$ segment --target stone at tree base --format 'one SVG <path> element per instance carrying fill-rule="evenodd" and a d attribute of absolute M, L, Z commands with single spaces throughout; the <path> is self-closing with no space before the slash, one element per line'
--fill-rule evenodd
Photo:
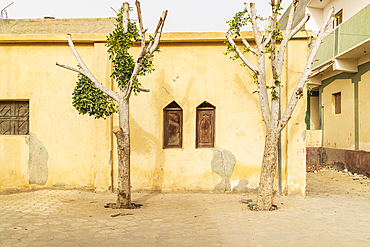
<path fill-rule="evenodd" d="M 57 187 L 63 187 L 67 184 L 63 183 L 56 183 L 52 186 Z"/>
<path fill-rule="evenodd" d="M 242 198 L 241 200 L 241 204 L 242 203 L 250 204 L 248 203 L 252 202 L 252 199 L 248 198 Z"/>
<path fill-rule="evenodd" d="M 141 207 L 142 205 L 143 204 L 139 204 L 131 203 L 131 205 L 126 207 L 121 207 L 116 204 L 118 203 L 109 203 L 105 206 L 104 206 L 105 208 L 120 209 L 137 209 Z"/>

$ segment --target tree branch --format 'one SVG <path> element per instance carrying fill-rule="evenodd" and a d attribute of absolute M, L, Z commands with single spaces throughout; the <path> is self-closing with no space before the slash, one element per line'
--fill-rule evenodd
<path fill-rule="evenodd" d="M 277 68 L 276 49 L 277 35 L 278 34 L 277 29 L 278 31 L 277 24 L 278 8 L 279 8 L 281 1 L 282 0 L 278 0 L 278 4 L 276 5 L 274 0 L 271 0 L 272 11 L 271 22 L 271 52 L 270 50 L 271 56 L 270 54 L 271 59 L 272 73 L 274 80 L 278 78 L 280 76 L 281 72 L 279 74 L 279 70 Z"/>
<path fill-rule="evenodd" d="M 257 20 L 257 15 L 254 3 L 249 3 L 249 11 L 252 24 L 253 32 L 257 48 L 256 52 L 258 63 L 258 68 L 255 68 L 257 78 L 260 91 L 259 93 L 259 97 L 262 115 L 267 126 L 270 126 L 271 113 L 269 105 L 267 90 L 266 85 L 265 62 L 265 56 L 264 51 L 265 47 L 261 40 L 258 29 Z M 231 38 L 232 37 L 228 37 L 229 42 L 233 47 L 237 48 L 236 45 L 230 42 Z M 241 52 L 236 49 L 239 54 Z M 246 58 L 245 60 L 249 62 Z"/>
<path fill-rule="evenodd" d="M 257 76 L 260 93 L 259 91 L 259 98 L 262 115 L 267 127 L 270 127 L 271 121 L 271 112 L 269 104 L 266 81 L 266 77 L 265 66 L 266 68 L 265 61 L 265 54 L 261 55 L 263 56 L 257 56 L 258 62 L 258 68 L 260 72 Z"/>
<path fill-rule="evenodd" d="M 289 37 L 289 41 L 297 32 L 299 32 L 302 27 L 307 23 L 311 16 L 309 13 L 305 16 L 305 17 L 292 31 Z"/>
<path fill-rule="evenodd" d="M 118 102 L 119 100 L 119 96 L 113 91 L 107 88 L 97 80 L 94 76 L 90 71 L 81 58 L 74 45 L 70 34 L 67 34 L 68 43 L 71 49 L 73 54 L 81 67 L 81 69 L 77 69 L 72 67 L 67 66 L 63 66 L 56 64 L 59 66 L 82 74 L 89 78 L 93 83 L 94 86 L 110 97 L 114 100 Z"/>
<path fill-rule="evenodd" d="M 256 15 L 255 3 L 250 3 L 250 13 L 252 25 L 254 35 L 255 39 L 258 49 L 258 53 L 259 53 L 264 50 L 264 47 L 262 47 L 263 43 L 262 45 L 261 39 L 259 35 L 257 22 L 256 19 L 257 16 Z"/>
<path fill-rule="evenodd" d="M 126 1 L 124 4 L 123 2 L 123 25 L 124 33 L 127 33 L 128 29 L 129 13 L 129 5 Z"/>
<path fill-rule="evenodd" d="M 271 40 L 272 35 L 271 32 L 270 32 L 266 38 L 263 44 L 264 47 L 266 47 L 266 46 Z"/>
<path fill-rule="evenodd" d="M 307 14 L 296 27 L 292 30 L 291 30 L 295 13 L 295 6 L 292 6 L 291 11 L 289 15 L 289 18 L 286 31 L 284 35 L 283 41 L 281 43 L 278 54 L 283 54 L 278 56 L 278 67 L 281 71 L 283 64 L 284 58 L 284 54 L 288 43 L 293 37 L 307 22 L 310 18 L 310 14 Z M 298 2 L 297 0 L 292 4 L 297 4 Z"/>
<path fill-rule="evenodd" d="M 136 0 L 135 5 L 136 3 L 138 17 L 139 25 L 141 40 L 142 41 L 144 40 L 144 42 L 142 42 L 141 43 L 141 47 L 143 50 L 143 46 L 145 48 L 145 34 L 146 30 L 144 30 L 144 28 L 142 16 L 141 12 L 140 3 L 138 0 Z"/>
<path fill-rule="evenodd" d="M 56 64 L 56 65 L 69 70 L 79 73 L 86 76 L 84 72 L 84 71 L 81 70 L 77 68 L 73 67 L 58 63 L 57 61 Z"/>
<path fill-rule="evenodd" d="M 156 30 L 156 32 L 154 38 L 154 42 L 150 48 L 150 56 L 152 56 L 152 55 L 157 48 L 161 37 L 163 28 L 164 26 L 165 20 L 167 16 L 168 11 L 166 10 L 167 11 L 163 11 L 162 14 L 159 25 L 160 28 Z M 149 46 L 148 47 L 149 49 Z"/>
<path fill-rule="evenodd" d="M 269 42 L 271 38 L 271 31 L 269 34 L 268 31 L 271 24 L 272 20 L 271 16 L 269 16 L 268 20 L 265 26 L 264 31 L 261 38 L 261 42 L 263 42 L 264 46 L 265 47 Z"/>
<path fill-rule="evenodd" d="M 139 87 L 135 88 L 142 92 L 150 92 L 150 89 L 140 88 L 142 87 Z"/>
<path fill-rule="evenodd" d="M 229 34 L 226 35 L 226 36 L 228 40 L 231 45 L 235 50 L 237 54 L 241 59 L 246 66 L 255 74 L 259 74 L 259 72 L 258 68 L 253 65 L 250 61 L 246 59 L 244 55 L 239 49 L 236 45 L 235 43 Z"/>
<path fill-rule="evenodd" d="M 161 27 L 163 27 L 165 19 L 167 15 L 168 10 L 167 12 L 167 10 L 162 12 L 162 16 L 160 18 L 155 31 L 153 35 L 154 42 L 153 40 L 150 41 L 148 46 L 147 51 L 148 52 L 150 53 L 151 49 L 152 45 L 153 46 L 155 39 L 156 41 L 157 34 L 161 29 Z"/>
<path fill-rule="evenodd" d="M 128 98 L 129 98 L 132 92 L 133 87 L 132 86 L 134 82 L 137 78 L 140 72 L 142 61 L 143 58 L 147 55 L 149 56 L 147 57 L 152 57 L 155 50 L 157 49 L 160 39 L 164 24 L 165 19 L 167 15 L 167 11 L 164 11 L 160 20 L 159 24 L 155 33 L 156 33 L 154 39 L 156 40 L 152 44 L 148 55 L 148 50 L 145 46 L 145 31 L 143 27 L 142 19 L 141 15 L 140 4 L 137 0 L 136 2 L 137 10 L 138 14 L 139 24 L 141 35 L 141 49 L 137 59 L 135 65 L 133 72 L 129 81 L 127 89 L 126 89 L 123 97 L 127 99 Z"/>
<path fill-rule="evenodd" d="M 242 41 L 245 46 L 253 53 L 256 54 L 256 50 L 250 46 L 250 45 L 247 40 L 246 41 L 243 37 L 242 40 Z"/>
<path fill-rule="evenodd" d="M 294 18 L 294 14 L 298 0 L 293 1 L 290 12 L 288 20 L 287 29 L 284 35 L 283 39 L 280 44 L 279 50 L 276 53 L 277 39 L 278 32 L 277 21 L 278 11 L 281 4 L 281 0 L 279 0 L 276 6 L 274 2 L 275 1 L 271 1 L 272 9 L 272 18 L 271 31 L 272 35 L 271 40 L 271 60 L 272 72 L 273 80 L 271 89 L 274 96 L 271 100 L 272 122 L 275 126 L 278 124 L 280 108 L 281 86 L 282 64 L 284 57 L 285 49 L 289 40 L 288 39 L 291 28 L 293 23 Z"/>
<path fill-rule="evenodd" d="M 295 0 L 291 6 L 290 13 L 289 13 L 287 25 L 284 36 L 279 49 L 279 54 L 280 54 L 284 53 L 282 51 L 284 50 L 285 52 L 285 48 L 289 40 L 290 34 L 292 29 L 293 21 L 294 19 L 296 6 L 298 1 L 296 0 Z M 285 47 L 284 45 L 285 43 Z"/>
<path fill-rule="evenodd" d="M 141 42 L 140 40 L 141 45 L 141 49 L 137 58 L 133 72 L 128 83 L 128 87 L 126 88 L 125 92 L 121 92 L 124 96 L 126 99 L 130 97 L 132 90 L 132 86 L 138 75 L 139 74 L 142 61 L 147 52 L 145 46 L 145 32 L 143 24 L 140 6 L 140 1 L 136 0 L 135 4 L 136 4 L 137 11 L 139 24 L 140 36 Z"/>
<path fill-rule="evenodd" d="M 323 25 L 320 30 L 320 32 L 315 42 L 310 54 L 304 71 L 292 94 L 291 98 L 287 107 L 280 121 L 279 125 L 279 129 L 280 131 L 285 127 L 293 112 L 303 91 L 304 86 L 308 79 L 309 74 L 310 76 L 312 64 L 320 45 L 324 37 L 326 31 L 334 18 L 333 13 L 334 15 L 334 8 L 331 8 L 327 17 Z"/>

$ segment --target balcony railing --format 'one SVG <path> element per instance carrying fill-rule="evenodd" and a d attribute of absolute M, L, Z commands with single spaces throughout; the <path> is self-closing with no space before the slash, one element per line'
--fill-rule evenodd
<path fill-rule="evenodd" d="M 326 62 L 336 56 L 370 38 L 370 4 L 343 23 L 324 38 L 323 42 L 320 47 L 316 55 L 316 60 L 313 64 L 312 68 L 315 68 L 320 65 Z"/>

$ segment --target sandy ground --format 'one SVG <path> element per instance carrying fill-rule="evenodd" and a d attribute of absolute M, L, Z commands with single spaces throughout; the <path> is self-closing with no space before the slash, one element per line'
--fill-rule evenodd
<path fill-rule="evenodd" d="M 307 196 L 321 196 L 338 195 L 359 196 L 366 197 L 370 198 L 370 180 L 357 175 L 351 175 L 350 173 L 342 171 L 338 171 L 332 168 L 324 168 L 319 171 L 315 172 L 307 173 L 307 186 L 306 188 Z"/>

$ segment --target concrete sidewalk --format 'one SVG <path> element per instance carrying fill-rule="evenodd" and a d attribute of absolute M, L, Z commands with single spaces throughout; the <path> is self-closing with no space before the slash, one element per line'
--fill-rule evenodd
<path fill-rule="evenodd" d="M 128 210 L 117 210 L 103 208 L 108 202 L 115 202 L 116 195 L 112 194 L 97 194 L 92 192 L 63 190 L 41 190 L 0 196 L 0 246 L 249 246 L 370 246 L 370 199 L 361 197 L 338 196 L 306 198 L 298 197 L 276 197 L 274 202 L 280 210 L 269 212 L 254 212 L 249 210 L 246 205 L 241 203 L 241 198 L 247 198 L 239 194 L 165 194 L 133 193 L 133 202 L 143 204 L 142 209 Z"/>

